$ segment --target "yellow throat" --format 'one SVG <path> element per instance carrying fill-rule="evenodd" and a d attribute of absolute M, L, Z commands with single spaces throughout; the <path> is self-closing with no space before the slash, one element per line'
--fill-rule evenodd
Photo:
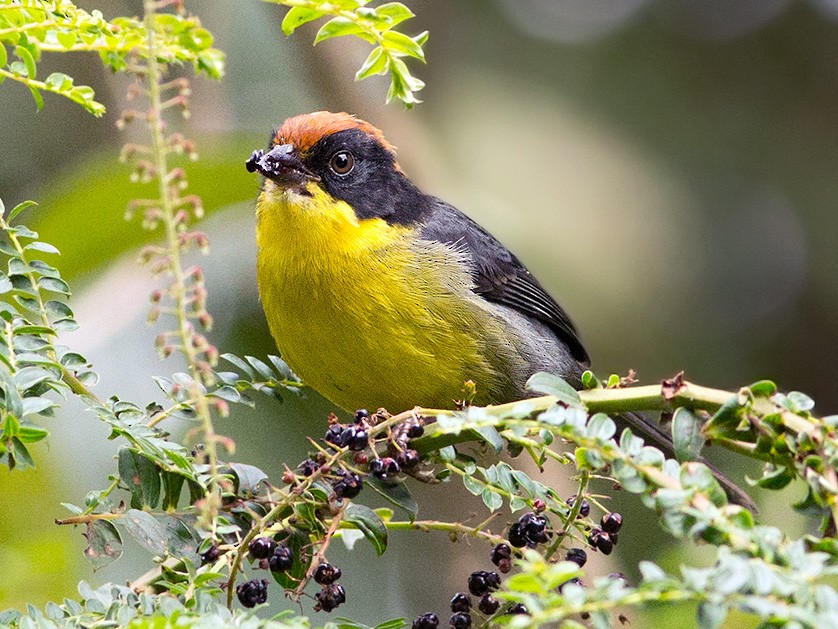
<path fill-rule="evenodd" d="M 471 279 L 462 257 L 444 244 L 422 240 L 413 228 L 392 225 L 379 218 L 359 220 L 348 203 L 336 200 L 314 183 L 308 183 L 309 196 L 288 192 L 267 179 L 257 204 L 258 286 L 271 332 L 284 359 L 307 384 L 344 409 L 385 407 L 394 413 L 418 405 L 448 408 L 459 397 L 464 380 L 473 379 L 488 400 L 509 384 L 502 365 L 498 366 L 496 340 L 505 338 L 502 323 L 489 315 L 471 289 Z"/>

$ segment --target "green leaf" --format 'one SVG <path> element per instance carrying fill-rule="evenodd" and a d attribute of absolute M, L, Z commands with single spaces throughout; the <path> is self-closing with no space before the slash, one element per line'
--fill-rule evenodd
<path fill-rule="evenodd" d="M 162 556 L 166 554 L 168 547 L 167 539 L 168 535 L 166 528 L 149 513 L 135 509 L 129 509 L 119 521 L 131 536 L 142 546 L 156 555 Z"/>
<path fill-rule="evenodd" d="M 327 39 L 350 35 L 365 35 L 365 31 L 353 21 L 344 17 L 335 17 L 324 24 L 320 29 L 315 37 L 314 42 L 315 45 Z"/>
<path fill-rule="evenodd" d="M 34 443 L 43 440 L 49 436 L 49 432 L 42 428 L 32 425 L 21 425 L 17 435 L 21 442 L 26 443 Z"/>
<path fill-rule="evenodd" d="M 13 284 L 9 278 L 4 272 L 0 271 L 0 294 L 7 293 L 13 289 Z"/>
<path fill-rule="evenodd" d="M 375 15 L 380 18 L 385 18 L 391 28 L 408 19 L 412 18 L 415 14 L 406 6 L 399 2 L 389 2 L 379 5 L 375 10 Z"/>
<path fill-rule="evenodd" d="M 343 520 L 352 524 L 362 532 L 364 536 L 372 545 L 377 555 L 381 556 L 385 551 L 387 547 L 388 537 L 388 531 L 382 519 L 371 509 L 365 506 L 354 503 L 351 503 L 346 509 L 343 518 Z"/>
<path fill-rule="evenodd" d="M 590 437 L 605 441 L 611 439 L 616 433 L 616 424 L 609 416 L 603 413 L 597 413 L 590 418 L 587 427 L 587 432 Z"/>
<path fill-rule="evenodd" d="M 60 279 L 49 277 L 41 277 L 38 281 L 39 287 L 45 290 L 69 296 L 71 293 L 68 284 L 64 281 Z"/>
<path fill-rule="evenodd" d="M 55 378 L 52 372 L 41 367 L 33 366 L 24 368 L 15 373 L 14 378 L 15 383 L 18 389 L 22 391 L 26 391 L 45 381 L 50 380 Z"/>
<path fill-rule="evenodd" d="M 118 467 L 120 479 L 129 489 L 131 493 L 131 506 L 135 509 L 150 509 L 156 507 L 159 501 L 161 485 L 160 473 L 156 465 L 145 456 L 127 447 L 122 447 L 118 453 Z"/>
<path fill-rule="evenodd" d="M 66 303 L 55 300 L 49 300 L 44 305 L 46 312 L 52 316 L 58 318 L 73 318 L 73 313 L 69 306 Z"/>
<path fill-rule="evenodd" d="M 9 450 L 9 455 L 11 459 L 10 467 L 16 467 L 21 470 L 35 468 L 35 463 L 25 445 L 15 436 L 11 441 L 11 447 Z"/>
<path fill-rule="evenodd" d="M 265 496 L 268 489 L 269 489 L 268 476 L 264 471 L 252 465 L 237 463 L 231 463 L 230 465 L 237 478 L 238 482 L 237 493 L 249 496 Z"/>
<path fill-rule="evenodd" d="M 473 495 L 481 495 L 486 485 L 469 475 L 462 476 L 465 488 Z"/>
<path fill-rule="evenodd" d="M 503 449 L 504 445 L 504 441 L 499 432 L 492 426 L 482 426 L 474 429 L 481 437 L 484 441 L 490 445 L 496 453 L 500 453 Z"/>
<path fill-rule="evenodd" d="M 707 601 L 703 601 L 699 606 L 697 612 L 697 616 L 698 624 L 700 629 L 716 629 L 722 625 L 727 615 L 728 611 L 725 606 Z"/>
<path fill-rule="evenodd" d="M 486 487 L 481 494 L 481 498 L 488 509 L 493 512 L 497 510 L 503 506 L 503 498 L 489 487 Z"/>
<path fill-rule="evenodd" d="M 691 410 L 680 406 L 674 413 L 672 421 L 672 432 L 675 455 L 679 462 L 699 460 L 705 440 L 701 432 L 704 421 Z"/>
<path fill-rule="evenodd" d="M 13 208 L 9 213 L 7 221 L 10 222 L 16 218 L 19 214 L 28 208 L 38 204 L 34 201 L 28 200 L 20 203 Z"/>
<path fill-rule="evenodd" d="M 16 55 L 23 61 L 28 78 L 32 79 L 36 79 L 36 67 L 34 58 L 29 50 L 22 46 L 16 46 L 14 50 Z"/>
<path fill-rule="evenodd" d="M 83 552 L 93 566 L 94 570 L 104 567 L 119 558 L 122 554 L 122 540 L 117 528 L 108 520 L 94 520 L 87 524 L 85 535 L 88 545 Z"/>
<path fill-rule="evenodd" d="M 221 354 L 221 358 L 231 363 L 246 375 L 251 380 L 255 378 L 255 373 L 251 367 L 242 358 L 230 353 Z"/>
<path fill-rule="evenodd" d="M 762 380 L 752 384 L 748 388 L 754 397 L 769 397 L 777 392 L 777 386 L 773 381 L 767 380 Z"/>
<path fill-rule="evenodd" d="M 355 75 L 355 80 L 359 81 L 377 74 L 383 74 L 387 72 L 389 60 L 384 50 L 381 46 L 376 46 L 371 52 L 362 66 Z"/>
<path fill-rule="evenodd" d="M 30 250 L 53 254 L 60 254 L 59 250 L 51 244 L 38 241 L 30 243 L 23 248 L 26 250 Z"/>
<path fill-rule="evenodd" d="M 75 44 L 77 40 L 77 33 L 71 30 L 66 31 L 59 31 L 55 34 L 58 41 L 66 51 L 67 50 L 71 49 Z"/>
<path fill-rule="evenodd" d="M 425 63 L 425 57 L 422 48 L 412 39 L 406 35 L 397 31 L 388 31 L 383 34 L 383 45 L 392 52 L 409 56 L 418 59 Z"/>
<path fill-rule="evenodd" d="M 404 483 L 387 484 L 372 476 L 365 477 L 365 483 L 378 493 L 390 503 L 405 511 L 411 521 L 415 520 L 419 510 L 419 506 L 411 495 L 408 489 Z"/>
<path fill-rule="evenodd" d="M 310 8 L 300 7 L 293 7 L 286 13 L 281 26 L 283 33 L 287 36 L 291 35 L 297 28 L 304 24 L 318 19 L 327 14 Z"/>
<path fill-rule="evenodd" d="M 44 105 L 43 97 L 42 96 L 37 88 L 31 85 L 28 86 L 28 87 L 36 103 L 36 109 L 39 111 L 43 109 Z"/>
<path fill-rule="evenodd" d="M 779 465 L 779 466 L 770 467 L 763 472 L 763 476 L 757 480 L 755 484 L 760 487 L 773 490 L 777 490 L 782 489 L 792 482 L 796 476 L 794 469 L 790 469 L 785 466 Z"/>
<path fill-rule="evenodd" d="M 539 372 L 530 377 L 526 384 L 526 388 L 534 392 L 554 396 L 559 400 L 567 405 L 579 408 L 584 408 L 577 391 L 561 378 L 553 374 L 545 372 Z"/>
<path fill-rule="evenodd" d="M 166 510 L 172 509 L 176 509 L 178 504 L 183 485 L 186 479 L 183 475 L 176 473 L 163 472 L 162 477 L 164 493 L 162 508 Z"/>
<path fill-rule="evenodd" d="M 0 41 L 0 69 L 6 66 L 8 62 L 8 55 L 4 44 Z"/>

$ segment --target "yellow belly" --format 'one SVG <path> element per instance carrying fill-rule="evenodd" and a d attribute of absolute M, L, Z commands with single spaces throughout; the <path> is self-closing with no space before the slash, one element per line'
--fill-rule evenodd
<path fill-rule="evenodd" d="M 416 405 L 449 407 L 460 394 L 464 380 L 473 379 L 485 395 L 501 385 L 492 344 L 505 335 L 502 324 L 487 314 L 471 291 L 469 274 L 463 264 L 444 245 L 417 241 L 408 228 L 390 226 L 381 219 L 358 220 L 351 208 L 312 186 L 312 197 L 283 193 L 268 182 L 259 200 L 257 222 L 259 289 L 271 331 L 283 357 L 305 382 L 334 403 L 346 409 L 386 407 L 394 413 Z"/>

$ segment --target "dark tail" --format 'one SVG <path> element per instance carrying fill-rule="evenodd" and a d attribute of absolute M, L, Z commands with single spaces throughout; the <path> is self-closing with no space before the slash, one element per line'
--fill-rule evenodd
<path fill-rule="evenodd" d="M 642 438 L 649 444 L 659 449 L 668 457 L 674 457 L 675 453 L 671 435 L 666 431 L 651 417 L 636 413 L 629 413 L 614 417 L 619 429 L 630 427 L 633 433 Z M 730 502 L 746 508 L 755 513 L 759 510 L 749 495 L 745 492 L 713 465 L 702 458 L 697 461 L 705 464 L 711 471 L 726 493 Z"/>

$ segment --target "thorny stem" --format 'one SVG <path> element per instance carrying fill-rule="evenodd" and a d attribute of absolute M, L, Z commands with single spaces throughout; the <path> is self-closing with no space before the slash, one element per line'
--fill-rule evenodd
<path fill-rule="evenodd" d="M 201 389 L 202 374 L 199 365 L 198 351 L 193 345 L 193 331 L 187 315 L 186 276 L 183 269 L 174 204 L 168 178 L 167 151 L 162 116 L 161 79 L 160 70 L 156 57 L 156 31 L 155 20 L 156 0 L 144 0 L 148 52 L 146 80 L 150 107 L 148 119 L 152 140 L 152 149 L 157 177 L 161 216 L 165 229 L 168 246 L 169 270 L 173 276 L 171 292 L 175 301 L 175 314 L 177 322 L 177 333 L 180 339 L 180 348 L 184 355 L 192 381 L 192 395 L 195 399 L 195 409 L 203 430 L 205 442 L 205 451 L 210 471 L 208 490 L 204 515 L 207 522 L 215 526 L 215 520 L 221 501 L 218 483 L 218 466 L 217 439 L 208 402 Z"/>

